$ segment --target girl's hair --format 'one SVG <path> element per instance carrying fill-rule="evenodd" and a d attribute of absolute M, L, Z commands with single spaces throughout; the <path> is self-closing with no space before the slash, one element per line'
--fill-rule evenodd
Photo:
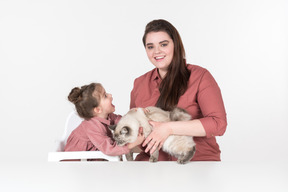
<path fill-rule="evenodd" d="M 166 32 L 170 37 L 173 41 L 174 45 L 174 53 L 173 58 L 168 68 L 168 72 L 166 74 L 159 87 L 160 95 L 156 104 L 156 106 L 161 108 L 165 110 L 171 110 L 177 106 L 179 99 L 185 92 L 187 90 L 189 77 L 191 72 L 188 70 L 185 57 L 185 52 L 183 44 L 180 36 L 176 28 L 172 24 L 165 20 L 159 19 L 161 20 L 154 20 L 150 22 L 146 25 L 145 32 L 142 39 L 144 46 L 146 46 L 146 37 L 148 33 L 153 32 Z"/>
<path fill-rule="evenodd" d="M 95 107 L 98 107 L 101 99 L 101 93 L 102 93 L 104 88 L 103 88 L 101 84 L 97 83 L 90 83 L 92 84 L 82 86 L 81 88 L 77 87 L 73 88 L 68 96 L 68 100 L 74 104 L 76 109 L 79 116 L 87 120 L 88 120 L 93 117 L 94 117 L 94 115 L 93 111 Z"/>

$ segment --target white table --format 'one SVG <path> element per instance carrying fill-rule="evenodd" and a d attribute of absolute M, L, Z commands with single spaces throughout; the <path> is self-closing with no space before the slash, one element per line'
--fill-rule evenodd
<path fill-rule="evenodd" d="M 155 163 L 143 162 L 68 162 L 56 163 L 52 162 L 34 163 L 5 163 L 0 165 L 0 191 L 6 192 L 15 191 L 35 191 L 40 192 L 47 191 L 51 192 L 62 191 L 77 191 L 81 192 L 94 191 L 124 192 L 161 191 L 177 191 L 186 192 L 188 188 L 190 192 L 209 191 L 214 192 L 216 191 L 227 192 L 267 191 L 288 192 L 288 163 L 284 162 L 194 162 L 184 165 L 179 165 L 175 162 L 159 162 Z"/>

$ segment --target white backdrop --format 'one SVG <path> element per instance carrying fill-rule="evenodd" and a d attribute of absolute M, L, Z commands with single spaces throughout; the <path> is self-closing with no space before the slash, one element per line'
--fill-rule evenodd
<path fill-rule="evenodd" d="M 124 114 L 129 109 L 130 95 L 134 79 L 153 68 L 147 57 L 141 40 L 145 26 L 150 20 L 162 18 L 171 22 L 178 30 L 182 38 L 186 51 L 188 62 L 207 68 L 215 78 L 221 88 L 227 112 L 228 126 L 224 136 L 217 138 L 222 149 L 222 161 L 268 161 L 272 160 L 288 161 L 288 64 L 288 5 L 286 0 L 246 0 L 238 1 L 222 0 L 186 1 L 182 0 L 174 1 L 158 1 L 146 0 L 142 2 L 130 0 L 114 1 L 73 1 L 69 0 L 41 1 L 6 1 L 0 0 L 0 98 L 1 132 L 0 136 L 1 162 L 11 163 L 15 161 L 47 162 L 47 152 L 52 149 L 54 140 L 61 136 L 67 116 L 74 107 L 67 100 L 67 96 L 72 88 L 93 82 L 101 82 L 108 92 L 112 93 L 117 114 Z"/>

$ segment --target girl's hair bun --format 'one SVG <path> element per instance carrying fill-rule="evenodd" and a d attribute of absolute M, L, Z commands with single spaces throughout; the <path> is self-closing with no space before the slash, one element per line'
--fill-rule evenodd
<path fill-rule="evenodd" d="M 82 96 L 82 92 L 80 88 L 78 87 L 74 87 L 76 88 L 73 88 L 68 96 L 68 100 L 73 103 L 76 104 L 80 99 L 81 101 Z"/>

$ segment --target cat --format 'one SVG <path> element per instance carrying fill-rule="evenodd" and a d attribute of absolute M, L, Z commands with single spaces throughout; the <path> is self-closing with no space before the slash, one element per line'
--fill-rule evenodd
<path fill-rule="evenodd" d="M 150 120 L 159 122 L 178 121 L 186 121 L 191 120 L 191 117 L 184 109 L 178 108 L 173 109 L 171 112 L 163 110 L 157 107 L 148 107 L 144 109 L 142 108 L 136 108 L 132 109 L 121 118 L 117 125 L 113 125 L 109 127 L 112 131 L 114 140 L 116 141 L 117 145 L 122 146 L 128 143 L 131 143 L 135 141 L 138 135 L 139 127 L 143 127 L 143 132 L 145 139 L 151 133 L 152 127 L 149 123 Z M 194 155 L 196 150 L 194 141 L 192 136 L 182 136 L 172 135 L 167 138 L 162 147 L 162 150 L 173 156 L 177 158 L 177 163 L 184 164 L 190 161 Z M 157 149 L 150 157 L 149 162 L 158 162 L 159 151 Z"/>

